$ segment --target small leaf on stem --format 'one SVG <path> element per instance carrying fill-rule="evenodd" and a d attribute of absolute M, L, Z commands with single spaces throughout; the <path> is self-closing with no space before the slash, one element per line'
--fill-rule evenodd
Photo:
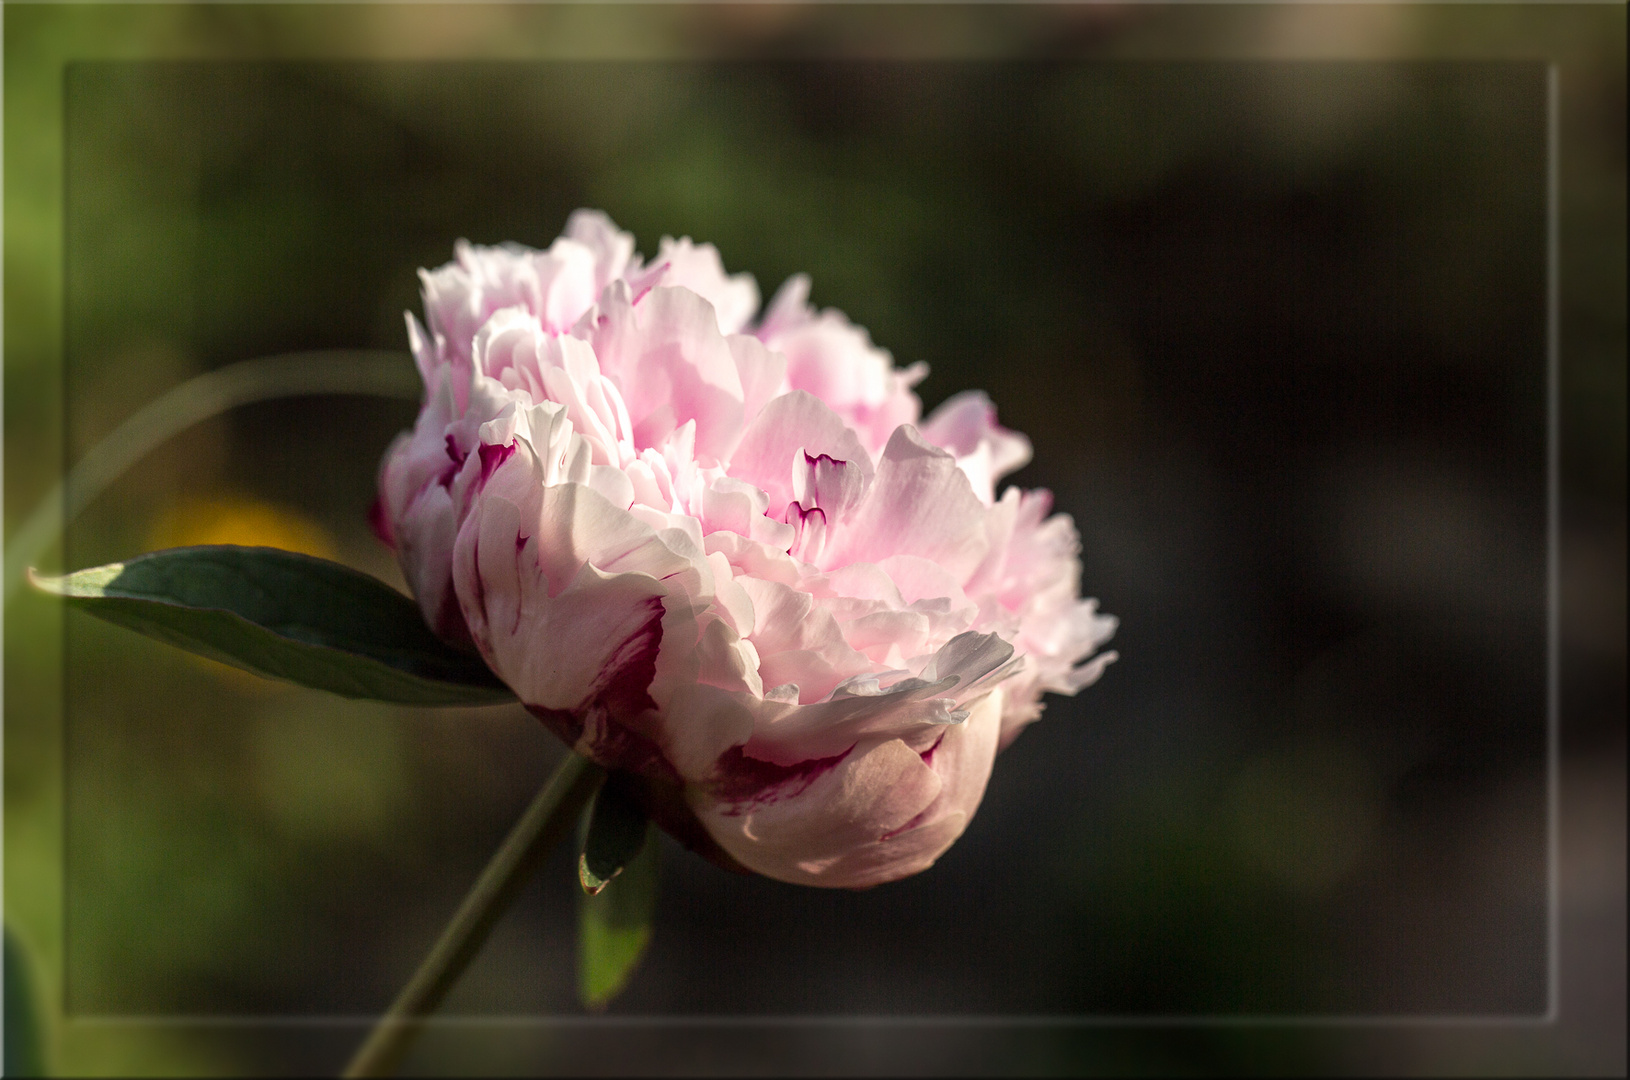
<path fill-rule="evenodd" d="M 580 1000 L 589 1010 L 603 1010 L 624 987 L 651 940 L 657 891 L 660 848 L 655 827 L 647 822 L 641 826 L 642 845 L 635 856 L 624 864 L 615 881 L 602 886 L 597 892 L 579 895 L 578 975 Z"/>
<path fill-rule="evenodd" d="M 428 629 L 414 601 L 374 578 L 334 562 L 280 549 L 221 545 L 171 549 L 59 577 L 30 576 L 36 587 L 63 597 L 71 607 L 198 654 L 260 675 L 350 697 L 422 705 L 481 705 L 513 701 L 513 695 L 477 656 L 457 650 L 439 639 Z"/>
<path fill-rule="evenodd" d="M 646 841 L 647 813 L 628 788 L 628 780 L 621 774 L 612 774 L 596 795 L 589 811 L 578 866 L 580 883 L 587 894 L 596 895 L 638 855 Z"/>

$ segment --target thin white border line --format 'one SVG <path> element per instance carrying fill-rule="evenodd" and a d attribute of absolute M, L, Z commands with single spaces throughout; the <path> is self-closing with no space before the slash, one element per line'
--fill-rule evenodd
<path fill-rule="evenodd" d="M 0 0 L 0 515 L 4 507 L 4 387 L 5 381 L 4 288 L 3 253 L 5 245 L 4 212 L 4 97 L 3 86 L 4 64 L 4 21 L 3 0 Z M 0 605 L 0 921 L 9 932 L 9 923 L 4 920 L 5 874 L 5 802 L 4 795 L 5 755 L 4 690 L 5 682 L 4 659 L 5 630 L 4 608 Z M 6 1044 L 4 1010 L 0 1010 L 0 1049 Z M 0 537 L 0 575 L 6 564 L 6 547 L 4 539 Z M 0 961 L 0 1001 L 5 1000 L 4 964 Z"/>
<path fill-rule="evenodd" d="M 1546 474 L 1547 504 L 1547 745 L 1548 981 L 1546 1019 L 1554 1022 L 1559 1015 L 1561 974 L 1560 801 L 1561 774 L 1560 719 L 1561 536 L 1560 351 L 1560 146 L 1561 136 L 1560 65 L 1553 61 L 1547 67 L 1547 299 L 1547 386 Z"/>
<path fill-rule="evenodd" d="M 317 6 L 457 6 L 462 3 L 484 2 L 505 5 L 586 6 L 610 4 L 621 6 L 721 6 L 726 3 L 742 4 L 742 0 L 561 0 L 303 0 Z M 1213 7 L 1274 6 L 1426 6 L 1397 0 L 1119 0 L 1134 7 Z M 1528 7 L 1623 6 L 1624 0 L 1439 0 L 1438 7 Z M 758 6 L 831 6 L 846 7 L 873 6 L 881 0 L 812 0 L 767 0 L 745 0 Z M 894 5 L 921 7 L 954 6 L 1000 6 L 1015 0 L 885 0 Z M 152 6 L 173 5 L 176 0 L 112 0 L 112 6 Z M 1027 6 L 1081 6 L 1083 0 L 1021 0 Z M 10 3 L 37 6 L 62 4 L 64 0 L 6 0 Z M 264 4 L 267 0 L 214 0 L 227 6 Z M 108 0 L 69 0 L 67 7 L 109 3 Z M 1109 6 L 1110 0 L 1096 0 L 1101 6 Z"/>
<path fill-rule="evenodd" d="M 844 1027 L 922 1029 L 948 1027 L 985 1029 L 1226 1027 L 1363 1028 L 1398 1027 L 1546 1027 L 1553 1021 L 1545 1014 L 1476 1015 L 1288 1015 L 1254 1014 L 1234 1016 L 1213 1014 L 1111 1015 L 1028 1015 L 996 1016 L 980 1014 L 881 1015 L 871 1014 L 794 1015 L 723 1014 L 598 1016 L 496 1015 L 432 1016 L 424 1022 L 433 1028 L 649 1028 L 653 1029 L 729 1027 L 763 1029 Z M 332 1028 L 370 1027 L 378 1022 L 378 1016 L 286 1015 L 153 1015 L 90 1015 L 65 1018 L 65 1023 L 93 1027 L 233 1028 L 238 1027 L 291 1028 L 297 1027 Z"/>
<path fill-rule="evenodd" d="M 714 1027 L 770 1028 L 889 1027 L 1067 1028 L 1266 1027 L 1538 1027 L 1556 1024 L 1560 1014 L 1560 783 L 1560 114 L 1560 65 L 1553 60 L 1546 65 L 1547 150 L 1546 203 L 1546 458 L 1547 549 L 1546 762 L 1547 800 L 1547 989 L 1545 1010 L 1539 1014 L 1415 1015 L 1030 1015 L 802 1015 L 780 1016 L 716 1014 L 665 1016 L 442 1015 L 425 1018 L 429 1027 L 635 1028 Z M 378 1022 L 373 1015 L 75 1015 L 64 1009 L 63 1023 L 99 1027 L 365 1027 Z"/>

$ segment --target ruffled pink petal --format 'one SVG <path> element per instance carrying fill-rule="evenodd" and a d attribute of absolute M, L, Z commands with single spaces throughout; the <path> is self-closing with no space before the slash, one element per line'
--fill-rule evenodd
<path fill-rule="evenodd" d="M 808 391 L 831 407 L 857 435 L 872 456 L 880 451 L 896 427 L 917 422 L 922 404 L 910 388 L 928 374 L 926 365 L 918 364 L 904 370 L 895 370 L 889 353 L 873 345 L 867 332 L 836 311 L 816 312 L 807 305 L 809 278 L 797 274 L 781 287 L 756 333 L 770 348 L 786 354 L 788 387 Z"/>
<path fill-rule="evenodd" d="M 873 474 L 869 459 L 863 457 L 854 460 L 838 458 L 824 452 L 812 452 L 807 449 L 800 455 L 795 456 L 792 487 L 794 500 L 801 509 L 819 509 L 823 519 L 837 525 L 847 521 L 864 498 Z"/>
<path fill-rule="evenodd" d="M 451 557 L 458 526 L 457 508 L 450 488 L 464 459 L 452 433 L 461 429 L 450 384 L 456 373 L 447 365 L 432 367 L 427 402 L 413 431 L 397 438 L 382 461 L 379 480 L 378 514 L 388 531 L 404 575 L 430 627 L 445 640 L 467 647 L 470 641 L 451 586 Z"/>
<path fill-rule="evenodd" d="M 924 440 L 952 452 L 959 466 L 968 476 L 975 492 L 988 506 L 995 501 L 995 485 L 1002 477 L 1028 463 L 1032 455 L 1031 443 L 1023 435 L 1001 427 L 996 422 L 996 408 L 982 391 L 968 391 L 953 396 L 941 405 L 920 428 Z"/>
<path fill-rule="evenodd" d="M 484 658 L 526 704 L 566 712 L 583 708 L 623 680 L 639 678 L 659 647 L 664 589 L 657 580 L 642 574 L 608 574 L 584 562 L 568 580 L 551 579 L 540 566 L 538 537 L 524 535 L 522 509 L 503 497 L 483 496 L 460 532 L 455 554 L 454 580 L 467 623 Z M 626 694 L 643 692 L 652 675 L 644 673 L 644 685 L 618 687 Z"/>
<path fill-rule="evenodd" d="M 563 235 L 587 248 L 593 257 L 594 272 L 593 291 L 590 303 L 613 281 L 623 276 L 633 259 L 635 242 L 632 235 L 618 229 L 607 215 L 600 211 L 580 209 L 570 215 Z"/>
<path fill-rule="evenodd" d="M 843 421 L 819 399 L 804 391 L 795 390 L 774 399 L 764 406 L 742 437 L 729 460 L 730 475 L 754 484 L 768 495 L 766 515 L 781 519 L 788 504 L 799 494 L 807 464 L 804 455 L 822 455 L 832 462 L 842 462 L 855 471 L 847 482 L 859 493 L 870 484 L 874 469 L 869 455 Z"/>
<path fill-rule="evenodd" d="M 812 281 L 807 274 L 799 273 L 789 277 L 777 291 L 772 299 L 756 332 L 757 336 L 766 341 L 780 337 L 810 322 L 814 314 L 807 303 Z"/>
<path fill-rule="evenodd" d="M 865 739 L 839 758 L 812 761 L 789 767 L 766 766 L 741 757 L 724 759 L 706 797 L 692 796 L 703 826 L 734 858 L 755 871 L 788 882 L 830 887 L 865 888 L 914 874 L 928 867 L 962 834 L 982 798 L 995 757 L 1003 702 L 1000 690 L 979 698 L 962 724 L 949 727 L 926 749 L 914 750 L 901 740 Z"/>
<path fill-rule="evenodd" d="M 740 437 L 744 412 L 744 394 L 734 355 L 719 329 L 710 305 L 695 293 L 679 288 L 655 288 L 636 305 L 623 283 L 614 283 L 603 296 L 597 317 L 584 329 L 606 375 L 618 386 L 633 424 L 634 443 L 640 448 L 658 446 L 687 421 L 695 424 L 695 454 L 713 461 L 725 461 Z"/>
<path fill-rule="evenodd" d="M 669 541 L 583 483 L 539 484 L 534 480 L 549 462 L 539 460 L 529 442 L 519 440 L 504 449 L 510 452 L 474 496 L 453 551 L 453 583 L 475 643 L 491 665 L 527 705 L 571 711 L 607 689 L 639 657 L 654 662 L 665 598 L 676 585 L 698 586 L 700 579 L 691 559 L 673 550 Z"/>
<path fill-rule="evenodd" d="M 747 762 L 724 762 L 708 794 L 695 796 L 692 803 L 703 826 L 728 853 L 753 871 L 788 882 L 853 887 L 858 883 L 846 875 L 823 873 L 858 849 L 880 843 L 883 835 L 908 824 L 934 802 L 944 784 L 938 774 L 924 763 L 921 756 L 896 739 L 859 744 L 837 761 L 819 763 L 808 769 L 776 769 Z"/>
<path fill-rule="evenodd" d="M 988 542 L 982 524 L 984 509 L 951 455 L 924 442 L 912 427 L 899 427 L 883 452 L 866 499 L 849 522 L 828 545 L 823 564 L 831 569 L 857 562 L 879 562 L 893 555 L 911 555 L 940 564 L 955 580 L 966 580 L 985 557 Z"/>
<path fill-rule="evenodd" d="M 786 380 L 786 357 L 782 353 L 771 351 L 756 338 L 741 334 L 733 334 L 727 339 L 743 390 L 743 419 L 745 424 L 751 425 L 763 407 L 771 400 L 783 394 L 789 389 Z"/>
<path fill-rule="evenodd" d="M 726 275 L 719 251 L 711 244 L 695 244 L 688 236 L 677 240 L 663 236 L 653 267 L 665 267 L 659 279 L 662 285 L 687 289 L 702 297 L 713 307 L 720 332 L 727 335 L 739 333 L 756 314 L 760 301 L 760 292 L 751 274 Z"/>
<path fill-rule="evenodd" d="M 706 778 L 718 757 L 749 739 L 755 719 L 754 710 L 763 706 L 756 650 L 711 609 L 698 604 L 686 605 L 678 595 L 671 597 L 663 624 L 663 640 L 649 692 L 657 710 L 629 723 L 660 747 L 664 758 L 679 776 L 696 782 Z"/>
<path fill-rule="evenodd" d="M 895 672 L 889 686 L 880 686 L 875 676 L 851 679 L 824 700 L 781 713 L 759 723 L 743 749 L 746 756 L 784 766 L 840 755 L 861 741 L 883 737 L 900 739 L 917 750 L 939 739 L 945 726 L 962 723 L 966 715 L 958 703 L 976 694 L 982 680 L 999 670 L 1012 657 L 1013 647 L 994 636 L 968 633 L 950 641 L 932 658 L 919 675 L 902 678 Z"/>
<path fill-rule="evenodd" d="M 760 656 L 759 674 L 765 687 L 797 685 L 800 702 L 821 701 L 846 679 L 870 670 L 871 665 L 864 655 L 850 648 L 832 615 L 816 606 L 810 594 L 775 581 L 764 580 L 743 574 L 734 579 L 750 600 L 755 616 L 754 629 L 745 635 Z"/>
<path fill-rule="evenodd" d="M 877 842 L 859 846 L 820 868 L 819 883 L 851 888 L 863 888 L 904 877 L 927 868 L 964 833 L 984 795 L 998 749 L 999 721 L 1003 706 L 999 689 L 973 705 L 966 723 L 946 731 L 942 740 L 922 758 L 942 781 L 935 799 L 907 824 L 884 834 Z"/>
<path fill-rule="evenodd" d="M 599 274 L 595 252 L 573 240 L 561 237 L 547 252 L 510 244 L 487 248 L 461 241 L 455 246 L 457 261 L 434 271 L 420 271 L 425 309 L 430 332 L 452 358 L 466 358 L 475 335 L 494 312 L 516 306 L 539 318 L 553 333 L 568 329 L 593 303 L 598 294 L 597 281 Z"/>

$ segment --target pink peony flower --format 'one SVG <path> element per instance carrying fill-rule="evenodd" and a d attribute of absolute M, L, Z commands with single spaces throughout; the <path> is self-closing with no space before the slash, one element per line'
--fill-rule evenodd
<path fill-rule="evenodd" d="M 728 276 L 713 246 L 665 239 L 650 265 L 603 214 L 579 211 L 548 250 L 458 244 L 456 261 L 423 276 L 426 325 L 408 315 L 409 340 L 427 390 L 419 421 L 385 455 L 376 518 L 429 622 L 444 639 L 474 646 L 523 702 L 582 755 L 645 778 L 650 811 L 673 835 L 718 860 L 792 883 L 863 888 L 925 869 L 963 832 L 981 799 L 997 751 L 1040 714 L 1044 692 L 1072 694 L 1095 680 L 1116 654 L 1097 653 L 1116 623 L 1078 595 L 1077 531 L 1043 491 L 997 490 L 998 480 L 1030 459 L 1028 440 L 999 426 L 983 393 L 961 393 L 920 423 L 921 363 L 903 371 L 840 313 L 809 308 L 807 278 L 790 279 L 754 326 L 760 294 L 749 275 Z"/>

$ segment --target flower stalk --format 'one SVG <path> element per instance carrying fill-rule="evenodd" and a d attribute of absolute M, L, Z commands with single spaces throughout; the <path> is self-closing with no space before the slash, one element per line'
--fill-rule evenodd
<path fill-rule="evenodd" d="M 390 1075 L 409 1049 L 413 1040 L 479 951 L 494 926 L 547 853 L 569 833 L 583 809 L 606 776 L 602 768 L 575 754 L 569 754 L 519 819 L 480 876 L 426 958 L 363 1043 L 342 1075 L 346 1077 L 376 1077 Z"/>

